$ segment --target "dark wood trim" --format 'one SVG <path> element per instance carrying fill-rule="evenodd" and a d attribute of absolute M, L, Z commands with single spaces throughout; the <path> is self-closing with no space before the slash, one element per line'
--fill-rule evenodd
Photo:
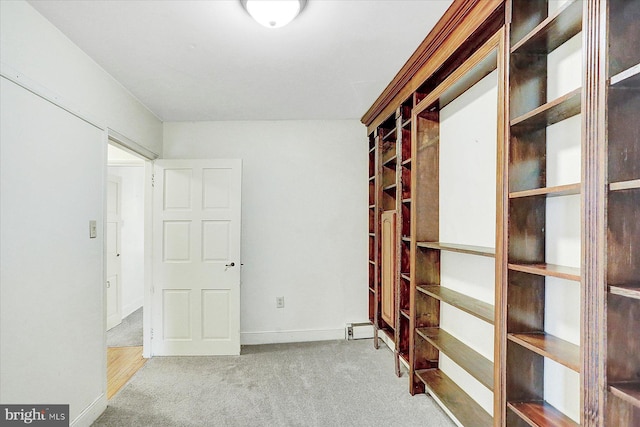
<path fill-rule="evenodd" d="M 583 55 L 586 73 L 583 79 L 582 104 L 583 136 L 582 159 L 582 213 L 581 230 L 583 254 L 582 281 L 581 346 L 582 350 L 581 385 L 582 413 L 581 424 L 585 426 L 604 426 L 606 409 L 606 358 L 607 351 L 606 338 L 607 334 L 606 311 L 607 297 L 606 250 L 607 246 L 606 199 L 606 110 L 607 36 L 606 20 L 607 14 L 607 0 L 590 0 L 585 6 L 583 21 Z"/>
<path fill-rule="evenodd" d="M 469 36 L 482 25 L 493 12 L 503 4 L 504 0 L 455 0 L 417 49 L 378 98 L 361 119 L 362 123 L 369 127 L 378 125 L 373 123 L 376 118 L 384 116 L 383 112 L 395 110 L 404 100 L 398 95 L 406 91 L 407 97 L 416 90 L 428 76 L 423 77 L 420 81 L 414 81 L 415 76 L 426 71 L 429 75 L 436 71 L 441 64 L 466 41 Z"/>

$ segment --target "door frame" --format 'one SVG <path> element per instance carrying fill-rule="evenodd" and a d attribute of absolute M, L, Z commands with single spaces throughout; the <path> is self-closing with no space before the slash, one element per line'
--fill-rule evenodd
<path fill-rule="evenodd" d="M 144 161 L 144 268 L 143 335 L 143 358 L 151 358 L 153 353 L 151 336 L 152 316 L 152 279 L 153 219 L 153 178 L 154 160 L 160 156 L 156 153 L 149 150 L 132 140 L 112 129 L 107 128 L 107 136 L 105 143 L 105 184 L 107 181 L 108 167 L 107 145 L 113 145 L 138 157 Z M 105 286 L 105 297 L 103 301 L 103 309 L 106 323 L 106 240 L 105 243 L 105 268 L 103 273 Z M 103 213 L 106 220 L 106 202 Z M 105 329 L 105 347 L 106 345 L 106 327 Z M 106 184 L 105 186 L 105 200 L 106 198 Z"/>

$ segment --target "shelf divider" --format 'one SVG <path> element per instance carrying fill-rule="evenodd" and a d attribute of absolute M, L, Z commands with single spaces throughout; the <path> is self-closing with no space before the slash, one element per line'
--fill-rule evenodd
<path fill-rule="evenodd" d="M 544 263 L 534 264 L 525 264 L 509 263 L 507 267 L 511 270 L 518 271 L 543 276 L 547 276 L 560 278 L 568 280 L 577 281 L 581 281 L 581 273 L 579 268 Z"/>
<path fill-rule="evenodd" d="M 610 78 L 610 83 L 612 86 L 631 87 L 640 87 L 640 64 L 637 64 L 615 75 Z"/>
<path fill-rule="evenodd" d="M 564 185 L 527 190 L 512 192 L 509 193 L 509 199 L 537 196 L 556 197 L 571 195 L 575 195 L 580 194 L 581 185 L 582 184 L 578 183 Z"/>
<path fill-rule="evenodd" d="M 609 293 L 616 295 L 640 300 L 640 283 L 628 285 L 609 285 Z"/>
<path fill-rule="evenodd" d="M 635 407 L 640 409 L 640 382 L 627 382 L 625 383 L 615 383 L 609 385 L 609 391 L 615 396 L 631 404 Z"/>
<path fill-rule="evenodd" d="M 522 346 L 540 355 L 553 360 L 577 372 L 580 372 L 580 348 L 579 346 L 543 332 L 537 333 L 508 333 L 509 340 Z"/>
<path fill-rule="evenodd" d="M 553 15 L 549 17 L 542 22 L 528 34 L 519 41 L 511 48 L 511 52 L 516 54 L 521 53 L 548 54 L 580 32 L 582 28 L 582 1 L 578 0 L 574 0 L 564 6 Z"/>
<path fill-rule="evenodd" d="M 438 285 L 418 285 L 416 289 L 425 294 L 455 307 L 467 313 L 493 325 L 495 320 L 494 310 L 494 306 L 479 300 L 475 299 L 463 294 Z"/>
<path fill-rule="evenodd" d="M 494 386 L 493 379 L 493 372 L 494 366 L 492 362 L 477 352 L 442 329 L 435 327 L 429 328 L 420 328 L 416 329 L 417 333 L 421 336 L 437 349 L 456 363 L 487 388 L 492 391 Z"/>
<path fill-rule="evenodd" d="M 541 401 L 537 402 L 508 402 L 506 406 L 530 425 L 534 427 L 544 427 L 548 426 L 561 427 L 572 427 L 580 425 L 575 422 L 546 402 Z"/>
<path fill-rule="evenodd" d="M 484 409 L 467 394 L 453 381 L 448 376 L 438 369 L 428 369 L 424 370 L 419 370 L 415 372 L 419 379 L 423 382 L 433 396 L 438 398 L 462 425 L 476 426 L 481 427 L 493 425 L 493 419 Z"/>
<path fill-rule="evenodd" d="M 495 257 L 495 248 L 478 246 L 466 245 L 449 243 L 437 242 L 418 242 L 417 245 L 419 247 L 440 250 L 462 253 L 490 257 Z"/>
<path fill-rule="evenodd" d="M 640 189 L 640 179 L 634 179 L 636 180 L 632 180 L 610 183 L 609 186 L 609 190 L 612 191 L 617 191 L 633 189 Z"/>
<path fill-rule="evenodd" d="M 581 112 L 581 93 L 582 89 L 578 88 L 527 113 L 511 120 L 512 132 L 523 131 L 534 129 L 540 129 L 549 126 L 578 114 Z"/>

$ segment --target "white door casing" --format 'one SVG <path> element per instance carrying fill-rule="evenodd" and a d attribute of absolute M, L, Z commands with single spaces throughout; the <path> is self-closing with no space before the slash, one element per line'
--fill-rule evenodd
<path fill-rule="evenodd" d="M 241 194 L 241 160 L 156 160 L 154 169 L 153 268 L 152 349 L 154 355 L 236 355 L 240 353 L 240 270 Z"/>
<path fill-rule="evenodd" d="M 107 330 L 119 325 L 122 321 L 121 280 L 121 226 L 122 222 L 121 211 L 121 188 L 122 182 L 120 177 L 109 175 L 107 185 L 107 201 L 106 240 L 106 257 L 107 261 L 106 288 L 106 307 L 107 315 L 106 326 Z"/>

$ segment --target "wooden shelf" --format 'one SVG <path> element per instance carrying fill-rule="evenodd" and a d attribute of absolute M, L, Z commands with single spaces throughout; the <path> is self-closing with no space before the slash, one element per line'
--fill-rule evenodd
<path fill-rule="evenodd" d="M 369 179 L 369 181 L 375 181 L 375 174 L 374 176 L 370 176 Z"/>
<path fill-rule="evenodd" d="M 410 198 L 404 198 L 403 200 L 402 198 L 402 203 L 411 203 L 412 199 Z"/>
<path fill-rule="evenodd" d="M 371 153 L 375 152 L 375 146 L 371 148 L 370 147 L 369 153 Z"/>
<path fill-rule="evenodd" d="M 575 0 L 560 9 L 553 15 L 547 18 L 511 48 L 511 53 L 542 54 L 548 54 L 580 32 L 582 28 L 582 0 Z"/>
<path fill-rule="evenodd" d="M 448 243 L 438 242 L 418 242 L 417 245 L 418 247 L 462 253 L 490 257 L 495 257 L 495 248 L 477 246 L 465 245 Z"/>
<path fill-rule="evenodd" d="M 404 242 L 409 243 L 411 242 L 411 238 L 407 236 L 402 236 L 401 240 Z"/>
<path fill-rule="evenodd" d="M 437 369 L 428 369 L 415 371 L 416 376 L 423 382 L 430 392 L 433 395 L 444 404 L 447 408 L 462 425 L 479 427 L 486 426 L 488 427 L 493 425 L 493 420 L 491 416 L 461 388 L 445 374 L 441 371 Z"/>
<path fill-rule="evenodd" d="M 611 77 L 610 82 L 611 86 L 619 87 L 623 87 L 640 88 L 640 63 L 635 65 Z"/>
<path fill-rule="evenodd" d="M 376 205 L 375 207 L 375 204 L 371 204 L 370 206 L 369 204 L 369 209 L 375 209 Z"/>
<path fill-rule="evenodd" d="M 541 276 L 554 277 L 575 281 L 581 281 L 581 273 L 579 268 L 570 267 L 552 264 L 543 263 L 539 264 L 523 264 L 509 263 L 507 267 L 511 270 L 518 271 Z"/>
<path fill-rule="evenodd" d="M 375 237 L 375 233 L 369 233 L 369 237 Z"/>
<path fill-rule="evenodd" d="M 391 130 L 390 128 L 387 132 L 383 132 L 382 141 L 391 141 L 395 142 L 395 138 L 391 138 L 391 136 L 396 136 L 396 130 L 397 129 L 393 128 Z"/>
<path fill-rule="evenodd" d="M 407 281 L 410 281 L 410 277 L 409 274 L 405 273 L 402 273 L 401 276 L 401 278 Z"/>
<path fill-rule="evenodd" d="M 640 189 L 640 179 L 634 179 L 636 180 L 632 180 L 610 183 L 609 186 L 609 190 L 612 191 L 618 191 L 634 189 Z"/>
<path fill-rule="evenodd" d="M 634 285 L 609 285 L 609 293 L 616 295 L 640 300 L 640 284 L 636 284 Z"/>
<path fill-rule="evenodd" d="M 387 186 L 383 187 L 383 191 L 395 190 L 397 188 L 397 184 L 394 183 Z"/>
<path fill-rule="evenodd" d="M 373 265 L 376 265 L 376 262 L 372 260 L 369 260 L 369 263 Z"/>
<path fill-rule="evenodd" d="M 413 159 L 409 158 L 402 161 L 401 165 L 404 166 L 410 166 L 412 161 L 412 160 Z"/>
<path fill-rule="evenodd" d="M 410 314 L 408 309 L 401 309 L 400 311 L 403 316 L 407 319 L 410 319 Z"/>
<path fill-rule="evenodd" d="M 540 196 L 553 197 L 557 197 L 571 195 L 575 195 L 580 194 L 581 186 L 580 182 L 575 184 L 570 184 L 558 186 L 541 188 L 514 192 L 509 193 L 509 199 L 528 197 Z"/>
<path fill-rule="evenodd" d="M 512 132 L 525 131 L 533 129 L 540 129 L 549 126 L 576 115 L 581 112 L 581 93 L 582 89 L 579 88 L 543 105 L 527 113 L 513 119 L 510 122 Z"/>
<path fill-rule="evenodd" d="M 416 328 L 417 333 L 437 349 L 448 357 L 461 367 L 482 384 L 493 392 L 493 363 L 480 354 L 440 328 L 433 327 L 431 328 Z"/>
<path fill-rule="evenodd" d="M 460 293 L 438 285 L 418 285 L 416 289 L 425 294 L 457 308 L 480 319 L 493 325 L 494 323 L 494 306 Z"/>
<path fill-rule="evenodd" d="M 373 293 L 375 293 L 375 289 L 371 287 L 369 287 L 369 291 Z"/>
<path fill-rule="evenodd" d="M 390 157 L 384 160 L 383 159 L 382 165 L 385 166 L 395 163 L 397 159 L 397 154 L 396 156 L 395 154 Z"/>
<path fill-rule="evenodd" d="M 509 340 L 522 346 L 540 355 L 553 360 L 577 372 L 580 372 L 580 347 L 576 345 L 563 340 L 543 332 L 537 333 L 508 333 Z"/>
<path fill-rule="evenodd" d="M 552 406 L 545 402 L 540 401 L 538 402 L 508 402 L 506 406 L 531 426 L 536 427 L 569 427 L 578 426 L 579 424 L 575 422 Z"/>
<path fill-rule="evenodd" d="M 411 125 L 411 118 L 409 118 L 403 121 L 401 126 L 402 128 L 406 128 L 406 127 Z"/>
<path fill-rule="evenodd" d="M 640 382 L 627 382 L 625 383 L 616 383 L 609 385 L 609 391 L 615 396 L 629 403 L 635 407 L 640 409 Z"/>

